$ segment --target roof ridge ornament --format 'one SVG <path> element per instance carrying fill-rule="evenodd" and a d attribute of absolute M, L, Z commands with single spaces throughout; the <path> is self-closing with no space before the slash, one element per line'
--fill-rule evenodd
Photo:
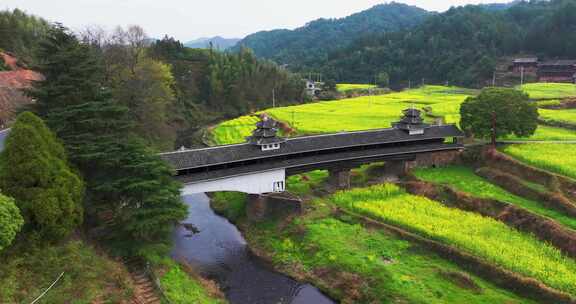
<path fill-rule="evenodd" d="M 410 108 L 403 110 L 403 116 L 399 122 L 393 123 L 393 127 L 397 129 L 403 130 L 409 133 L 409 135 L 421 135 L 425 133 L 425 129 L 426 129 L 430 126 L 423 122 L 423 118 L 421 116 L 421 110 L 416 109 L 413 104 Z"/>
<path fill-rule="evenodd" d="M 280 145 L 286 141 L 286 139 L 277 135 L 279 128 L 279 123 L 265 114 L 260 116 L 261 120 L 256 123 L 256 129 L 252 131 L 252 136 L 246 138 L 248 142 L 253 145 L 258 146 L 264 151 L 272 150 L 276 150 L 280 149 Z"/>

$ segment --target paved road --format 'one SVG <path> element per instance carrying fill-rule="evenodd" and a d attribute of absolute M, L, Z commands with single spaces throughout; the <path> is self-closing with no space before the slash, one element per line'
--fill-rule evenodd
<path fill-rule="evenodd" d="M 0 131 L 0 151 L 3 150 L 4 144 L 4 142 L 8 134 L 10 129 L 8 129 Z"/>

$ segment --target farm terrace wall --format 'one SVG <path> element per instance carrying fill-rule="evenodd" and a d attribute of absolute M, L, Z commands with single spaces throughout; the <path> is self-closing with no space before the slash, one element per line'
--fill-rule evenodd
<path fill-rule="evenodd" d="M 462 151 L 442 151 L 440 152 L 431 153 L 423 154 L 418 154 L 415 161 L 411 161 L 407 162 L 407 169 L 409 170 L 413 169 L 417 167 L 440 167 L 449 165 L 453 164 L 457 164 L 461 163 Z"/>

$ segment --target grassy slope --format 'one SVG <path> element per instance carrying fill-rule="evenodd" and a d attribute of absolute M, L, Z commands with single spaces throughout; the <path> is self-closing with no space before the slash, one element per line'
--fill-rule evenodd
<path fill-rule="evenodd" d="M 460 119 L 459 110 L 461 103 L 469 96 L 476 94 L 476 91 L 453 87 L 433 86 L 426 86 L 421 88 L 379 96 L 366 96 L 335 101 L 320 102 L 294 106 L 270 109 L 264 111 L 279 120 L 289 123 L 300 135 L 305 134 L 332 133 L 343 131 L 352 131 L 383 128 L 387 128 L 400 117 L 402 110 L 412 106 L 422 109 L 428 106 L 433 115 L 443 117 L 446 123 L 458 123 Z M 213 131 L 215 142 L 219 144 L 230 144 L 244 142 L 246 136 L 250 135 L 258 118 L 251 116 L 244 116 L 218 125 Z M 514 140 L 576 140 L 576 131 L 540 125 L 535 135 L 528 139 L 511 136 L 505 139 Z M 556 86 L 539 84 L 538 86 L 532 85 L 527 85 L 526 89 L 533 94 L 546 94 L 550 96 L 559 95 L 563 96 L 569 93 L 556 93 Z M 541 110 L 546 114 L 559 114 L 561 120 L 574 115 L 569 111 L 546 112 L 549 110 Z"/>
<path fill-rule="evenodd" d="M 270 109 L 264 111 L 279 120 L 287 122 L 301 134 L 333 133 L 334 132 L 364 130 L 390 127 L 392 123 L 399 119 L 403 110 L 412 106 L 419 108 L 431 107 L 435 115 L 444 115 L 448 123 L 455 123 L 459 121 L 459 107 L 462 102 L 475 91 L 452 87 L 432 86 L 427 86 L 422 88 L 391 94 L 376 96 L 367 96 L 336 101 L 319 102 L 302 105 Z M 249 136 L 258 118 L 250 116 L 245 116 L 218 125 L 213 131 L 215 141 L 219 144 L 228 144 L 244 142 L 245 136 Z"/>
<path fill-rule="evenodd" d="M 539 110 L 540 116 L 541 118 L 546 120 L 563 122 L 565 123 L 576 124 L 576 109 L 556 110 L 541 109 Z"/>
<path fill-rule="evenodd" d="M 572 97 L 576 96 L 576 85 L 572 84 L 562 83 L 530 83 L 532 84 L 527 84 L 522 87 L 523 91 L 529 94 L 530 98 L 535 99 L 556 99 L 563 98 Z"/>
<path fill-rule="evenodd" d="M 443 184 L 453 187 L 459 191 L 465 192 L 477 197 L 497 200 L 513 204 L 526 209 L 537 214 L 550 218 L 568 227 L 576 230 L 576 219 L 555 210 L 549 209 L 537 202 L 514 195 L 482 178 L 474 173 L 473 169 L 461 166 L 452 166 L 450 167 L 440 168 L 418 169 L 414 171 L 415 176 L 426 181 Z"/>
<path fill-rule="evenodd" d="M 384 185 L 363 189 L 358 189 L 334 195 L 331 200 L 337 205 L 350 210 L 361 213 L 379 220 L 403 227 L 430 238 L 455 246 L 502 267 L 539 280 L 554 288 L 576 295 L 576 261 L 563 256 L 559 250 L 538 240 L 533 236 L 519 232 L 498 221 L 472 213 L 446 207 L 440 203 L 421 197 L 410 195 L 393 185 Z"/>
<path fill-rule="evenodd" d="M 369 89 L 377 87 L 375 85 L 365 84 L 337 84 L 337 88 L 336 86 L 337 91 L 342 92 L 361 89 Z"/>
<path fill-rule="evenodd" d="M 221 145 L 240 143 L 245 141 L 245 137 L 249 136 L 254 129 L 256 124 L 260 120 L 254 116 L 243 116 L 238 118 L 224 122 L 215 127 L 212 131 L 212 137 L 216 144 Z"/>
<path fill-rule="evenodd" d="M 555 141 L 572 140 L 576 140 L 576 131 L 567 129 L 547 126 L 539 125 L 534 135 L 528 138 L 524 138 L 513 136 L 508 136 L 501 139 L 508 140 L 537 141 Z"/>
<path fill-rule="evenodd" d="M 521 161 L 533 166 L 567 176 L 576 179 L 576 145 L 570 144 L 525 144 L 521 145 L 509 145 L 502 149 L 503 152 Z"/>
<path fill-rule="evenodd" d="M 164 261 L 164 266 L 169 269 L 160 277 L 160 282 L 165 292 L 166 297 L 173 303 L 178 304 L 194 304 L 198 303 L 207 304 L 223 304 L 227 302 L 208 293 L 206 286 L 196 279 L 192 278 L 189 274 L 182 270 L 181 266 L 172 261 Z"/>
<path fill-rule="evenodd" d="M 315 276 L 322 281 L 335 281 L 341 284 L 341 288 L 331 289 L 331 295 L 341 299 L 347 299 L 343 303 L 507 303 L 531 303 L 464 271 L 457 266 L 418 246 L 381 231 L 373 231 L 356 224 L 343 222 L 332 217 L 325 203 L 317 199 L 310 208 L 316 209 L 286 228 L 278 229 L 275 223 L 270 222 L 249 226 L 245 234 L 251 244 L 272 254 L 274 264 L 302 276 Z M 474 282 L 469 286 L 464 286 L 450 278 L 450 274 L 467 278 Z"/>
<path fill-rule="evenodd" d="M 74 241 L 57 245 L 35 245 L 35 242 L 25 241 L 8 249 L 0 255 L 0 298 L 2 303 L 28 303 L 41 294 L 63 272 L 65 273 L 63 277 L 46 296 L 42 298 L 41 303 L 91 303 L 98 299 L 106 303 L 119 303 L 123 300 L 129 300 L 132 295 L 131 279 L 123 266 L 107 258 L 97 254 L 93 248 L 80 241 Z"/>

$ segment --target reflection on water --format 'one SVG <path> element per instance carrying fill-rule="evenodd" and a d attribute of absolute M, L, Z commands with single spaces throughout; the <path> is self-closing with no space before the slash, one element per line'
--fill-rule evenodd
<path fill-rule="evenodd" d="M 301 284 L 291 278 L 267 269 L 260 260 L 249 252 L 246 242 L 236 227 L 224 218 L 216 215 L 210 207 L 209 198 L 203 194 L 184 197 L 184 201 L 189 207 L 189 215 L 183 226 L 179 226 L 174 233 L 174 245 L 172 256 L 177 259 L 184 259 L 206 276 L 215 279 L 221 286 L 231 304 L 325 304 L 334 303 L 313 286 L 306 284 Z"/>

